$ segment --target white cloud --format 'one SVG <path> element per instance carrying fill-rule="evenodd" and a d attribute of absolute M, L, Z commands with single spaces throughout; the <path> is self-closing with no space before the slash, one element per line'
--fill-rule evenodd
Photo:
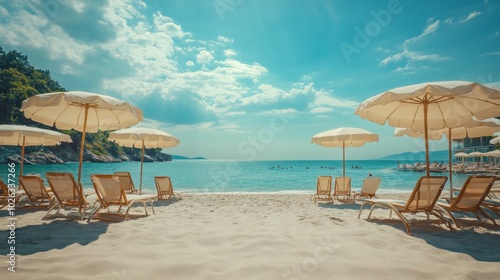
<path fill-rule="evenodd" d="M 332 96 L 333 94 L 332 92 L 328 92 L 323 90 L 318 90 L 320 91 L 315 91 L 315 97 L 314 101 L 310 106 L 312 109 L 321 107 L 340 108 L 355 108 L 360 105 L 359 104 L 359 103 L 351 100 L 343 99 L 339 99 Z"/>
<path fill-rule="evenodd" d="M 9 12 L 4 7 L 0 6 L 0 15 L 1 17 L 5 17 L 5 18 L 9 16 Z"/>
<path fill-rule="evenodd" d="M 448 57 L 440 56 L 436 54 L 424 54 L 416 52 L 410 51 L 406 48 L 405 50 L 401 52 L 387 57 L 380 62 L 380 65 L 384 65 L 384 66 L 392 62 L 398 62 L 402 60 L 406 60 L 410 62 L 419 61 L 440 61 L 449 59 Z"/>
<path fill-rule="evenodd" d="M 414 43 L 420 40 L 430 34 L 434 33 L 437 29 L 440 23 L 440 20 L 436 20 L 435 22 L 432 22 L 426 26 L 426 27 L 421 34 L 415 37 L 408 39 L 404 42 L 404 46 L 406 46 L 412 43 Z"/>
<path fill-rule="evenodd" d="M 219 34 L 218 39 L 219 41 L 226 44 L 231 43 L 235 42 L 234 41 L 234 40 L 224 36 L 220 36 Z"/>
<path fill-rule="evenodd" d="M 92 51 L 92 47 L 82 43 L 69 36 L 61 27 L 52 23 L 48 19 L 44 13 L 38 12 L 30 13 L 24 10 L 11 14 L 8 23 L 0 25 L 1 30 L 0 39 L 5 43 L 16 47 L 20 46 L 29 47 L 46 51 L 48 55 L 51 59 L 67 59 L 77 64 L 82 64 L 87 54 Z"/>
<path fill-rule="evenodd" d="M 224 50 L 224 55 L 229 58 L 230 57 L 236 56 L 237 55 L 235 51 L 232 49 L 226 49 L 228 50 Z"/>
<path fill-rule="evenodd" d="M 206 64 L 211 62 L 214 58 L 212 54 L 208 51 L 204 49 L 200 51 L 196 57 L 198 63 L 202 64 Z"/>
<path fill-rule="evenodd" d="M 460 19 L 456 20 L 453 18 L 449 18 L 445 20 L 445 23 L 450 24 L 462 24 L 473 19 L 474 18 L 482 14 L 481 13 L 481 12 L 474 11 L 470 13 L 467 16 L 459 18 Z"/>
<path fill-rule="evenodd" d="M 193 67 L 194 66 L 194 62 L 192 61 L 187 61 L 186 64 L 187 67 Z"/>
<path fill-rule="evenodd" d="M 333 111 L 333 109 L 329 107 L 316 107 L 314 108 L 310 111 L 310 112 L 314 114 L 318 114 L 325 113 Z"/>
<path fill-rule="evenodd" d="M 495 52 L 490 52 L 479 55 L 474 58 L 477 58 L 485 56 L 500 56 L 500 51 L 493 51 Z"/>
<path fill-rule="evenodd" d="M 173 38 L 183 38 L 185 35 L 180 25 L 175 24 L 171 18 L 166 16 L 164 16 L 159 12 L 158 12 L 153 15 L 153 20 L 156 33 L 157 32 L 165 32 L 169 36 Z"/>
<path fill-rule="evenodd" d="M 253 78 L 257 78 L 267 72 L 266 68 L 257 63 L 247 64 L 234 59 L 227 59 L 219 62 L 218 63 L 220 66 L 215 69 L 214 68 L 214 72 L 222 74 L 236 77 Z"/>

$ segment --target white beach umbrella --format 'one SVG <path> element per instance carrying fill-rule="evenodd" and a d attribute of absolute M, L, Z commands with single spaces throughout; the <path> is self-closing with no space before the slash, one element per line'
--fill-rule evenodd
<path fill-rule="evenodd" d="M 481 152 L 477 151 L 473 152 L 472 152 L 468 154 L 470 158 L 471 157 L 484 157 L 489 155 L 486 153 Z"/>
<path fill-rule="evenodd" d="M 490 156 L 495 157 L 500 157 L 500 150 L 493 150 L 486 153 L 487 154 Z"/>
<path fill-rule="evenodd" d="M 312 143 L 325 147 L 342 147 L 343 163 L 343 177 L 345 177 L 345 147 L 359 147 L 363 145 L 368 142 L 375 142 L 379 140 L 379 135 L 373 133 L 363 129 L 357 128 L 345 127 L 335 129 L 322 132 L 312 137 Z"/>
<path fill-rule="evenodd" d="M 397 88 L 381 93 L 362 102 L 355 113 L 363 118 L 382 125 L 387 122 L 390 126 L 423 130 L 425 142 L 426 160 L 426 176 L 429 176 L 429 149 L 428 142 L 430 129 L 452 128 L 462 126 L 471 121 L 473 116 L 479 119 L 484 119 L 498 116 L 500 109 L 500 90 L 475 83 L 460 81 L 449 81 L 445 82 L 432 82 L 413 85 Z"/>
<path fill-rule="evenodd" d="M 25 117 L 49 126 L 54 126 L 59 129 L 67 130 L 72 129 L 82 132 L 80 151 L 78 177 L 78 183 L 81 183 L 81 173 L 86 132 L 92 132 L 120 129 L 136 124 L 143 120 L 142 111 L 126 102 L 109 96 L 99 94 L 80 91 L 71 91 L 69 92 L 60 92 L 40 94 L 31 97 L 23 101 L 21 109 L 24 113 Z"/>
<path fill-rule="evenodd" d="M 108 140 L 112 141 L 122 146 L 129 147 L 137 148 L 141 148 L 141 158 L 140 181 L 140 193 L 142 193 L 142 176 L 143 172 L 144 150 L 146 148 L 165 148 L 177 146 L 180 142 L 180 140 L 169 134 L 165 132 L 158 130 L 154 129 L 137 127 L 128 128 L 115 131 L 110 133 Z"/>
<path fill-rule="evenodd" d="M 456 157 L 460 157 L 462 158 L 470 156 L 466 153 L 462 152 L 459 152 L 454 155 Z"/>
<path fill-rule="evenodd" d="M 25 146 L 53 146 L 58 145 L 62 142 L 72 142 L 72 141 L 69 135 L 63 134 L 56 131 L 20 125 L 0 125 L 0 145 L 17 146 L 21 147 L 20 177 L 23 175 L 23 170 L 25 150 Z"/>
<path fill-rule="evenodd" d="M 452 190 L 453 188 L 452 163 L 452 150 L 451 143 L 453 139 L 474 138 L 485 136 L 490 136 L 494 133 L 500 131 L 500 120 L 493 118 L 482 120 L 478 120 L 473 116 L 473 120 L 467 123 L 463 126 L 452 128 L 448 128 L 429 130 L 428 133 L 428 138 L 432 140 L 439 140 L 443 134 L 448 138 L 449 171 L 450 189 L 450 197 L 451 199 L 453 194 Z M 407 128 L 395 128 L 395 136 L 408 135 L 412 137 L 423 137 L 423 130 L 415 130 Z"/>

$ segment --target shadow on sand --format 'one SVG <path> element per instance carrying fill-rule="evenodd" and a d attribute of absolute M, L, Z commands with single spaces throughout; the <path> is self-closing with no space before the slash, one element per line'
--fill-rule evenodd
<path fill-rule="evenodd" d="M 47 223 L 32 225 L 16 228 L 14 232 L 15 240 L 15 244 L 8 244 L 8 237 L 13 234 L 10 229 L 0 231 L 0 239 L 3 244 L 0 248 L 0 254 L 5 255 L 9 254 L 8 248 L 15 245 L 15 253 L 21 255 L 29 255 L 54 249 L 62 249 L 73 244 L 86 245 L 98 239 L 100 235 L 105 233 L 109 224 L 100 222 L 86 224 L 73 220 L 54 220 Z M 2 219 L 6 225 L 2 228 L 6 228 L 10 221 L 6 219 Z"/>
<path fill-rule="evenodd" d="M 409 218 L 414 238 L 418 238 L 423 240 L 428 244 L 440 249 L 446 250 L 452 252 L 466 254 L 478 261 L 491 262 L 500 262 L 500 252 L 498 248 L 500 245 L 500 226 L 493 225 L 491 221 L 482 221 L 476 220 L 472 217 L 467 217 L 467 220 L 459 219 L 460 229 L 457 229 L 454 225 L 451 231 L 443 222 L 431 216 L 430 220 L 426 219 L 425 215 L 420 215 L 417 219 L 406 213 L 405 217 Z M 369 221 L 380 225 L 391 226 L 406 233 L 406 229 L 401 221 L 393 214 L 393 218 L 389 218 L 389 211 L 387 211 L 387 216 L 382 218 L 380 215 L 375 216 Z M 363 211 L 361 219 L 365 221 L 369 211 Z"/>

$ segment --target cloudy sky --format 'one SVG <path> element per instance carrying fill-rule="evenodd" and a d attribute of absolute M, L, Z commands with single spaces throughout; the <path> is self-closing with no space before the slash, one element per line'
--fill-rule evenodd
<path fill-rule="evenodd" d="M 380 134 L 380 141 L 346 151 L 350 159 L 369 159 L 402 152 L 423 150 L 423 142 L 418 139 L 393 137 L 394 128 L 363 120 L 353 113 L 360 102 L 376 94 L 397 87 L 429 81 L 464 80 L 495 85 L 500 81 L 500 1 L 484 0 L 433 1 L 389 0 L 380 1 L 300 0 L 182 0 L 159 1 L 122 0 L 96 1 L 25 0 L 12 1 L 0 0 L 0 45 L 6 50 L 17 50 L 28 56 L 30 63 L 37 68 L 50 70 L 52 77 L 68 90 L 80 90 L 105 94 L 129 101 L 143 110 L 145 119 L 141 126 L 161 129 L 181 139 L 181 145 L 166 152 L 187 156 L 202 156 L 212 159 L 336 159 L 342 156 L 339 149 L 329 149 L 311 144 L 311 137 L 319 132 L 340 127 L 359 127 Z M 435 150 L 446 149 L 445 142 L 431 142 L 430 147 Z"/>

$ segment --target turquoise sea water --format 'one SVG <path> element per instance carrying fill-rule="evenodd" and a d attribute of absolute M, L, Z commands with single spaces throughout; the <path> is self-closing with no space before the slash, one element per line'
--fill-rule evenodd
<path fill-rule="evenodd" d="M 143 180 L 143 191 L 156 193 L 153 176 L 171 176 L 175 191 L 204 193 L 263 192 L 313 193 L 316 188 L 316 178 L 321 175 L 342 176 L 342 160 L 320 161 L 316 160 L 286 161 L 237 161 L 215 160 L 175 160 L 171 162 L 158 162 L 144 163 Z M 395 192 L 408 192 L 412 190 L 415 183 L 425 173 L 415 172 L 403 172 L 397 170 L 397 161 L 371 160 L 347 160 L 346 165 L 346 176 L 352 177 L 352 190 L 359 190 L 363 180 L 369 173 L 382 178 L 380 193 Z M 116 171 L 129 171 L 133 178 L 136 188 L 139 188 L 140 168 L 140 162 L 104 163 L 83 162 L 82 182 L 85 189 L 92 189 L 90 175 L 95 173 L 104 174 L 112 173 Z M 23 174 L 38 174 L 45 178 L 45 172 L 71 172 L 77 179 L 78 163 L 68 163 L 66 164 L 25 165 Z M 453 186 L 461 186 L 468 175 L 460 174 L 453 174 Z M 5 182 L 8 176 L 8 165 L 0 165 L 0 176 Z M 431 173 L 431 175 L 440 175 L 447 176 L 449 173 Z M 15 166 L 18 174 L 20 166 Z"/>

